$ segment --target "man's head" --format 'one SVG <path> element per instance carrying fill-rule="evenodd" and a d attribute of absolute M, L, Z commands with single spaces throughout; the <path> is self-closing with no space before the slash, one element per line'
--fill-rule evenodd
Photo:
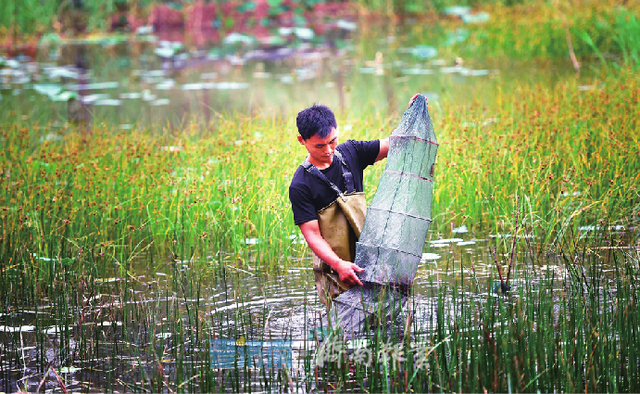
<path fill-rule="evenodd" d="M 334 113 L 325 105 L 314 104 L 314 105 L 299 112 L 296 121 L 299 134 L 305 140 L 307 140 L 315 135 L 321 138 L 325 138 L 331 133 L 332 129 L 337 128 L 337 124 Z"/>
<path fill-rule="evenodd" d="M 325 168 L 332 164 L 334 151 L 338 143 L 338 139 L 337 124 L 333 112 L 327 107 L 323 105 L 315 105 L 302 111 L 298 115 L 296 120 L 299 133 L 298 140 L 307 150 L 309 154 L 309 161 L 316 166 L 320 168 Z"/>

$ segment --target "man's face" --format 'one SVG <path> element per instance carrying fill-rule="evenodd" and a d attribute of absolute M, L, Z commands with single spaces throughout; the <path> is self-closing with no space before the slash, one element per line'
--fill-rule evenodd
<path fill-rule="evenodd" d="M 306 140 L 303 139 L 302 136 L 298 136 L 298 139 L 301 144 L 305 146 L 309 154 L 309 161 L 317 167 L 321 169 L 326 168 L 332 163 L 335 148 L 338 144 L 338 133 L 336 128 L 332 128 L 330 134 L 324 138 L 320 138 L 317 134 Z"/>

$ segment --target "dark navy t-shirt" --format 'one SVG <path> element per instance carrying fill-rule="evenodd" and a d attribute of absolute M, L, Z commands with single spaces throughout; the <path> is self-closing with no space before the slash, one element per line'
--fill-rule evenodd
<path fill-rule="evenodd" d="M 337 198 L 336 192 L 331 189 L 324 181 L 308 173 L 303 167 L 299 166 L 294 174 L 289 190 L 289 195 L 294 216 L 294 223 L 298 225 L 318 219 L 317 211 L 327 206 Z M 353 176 L 355 192 L 363 192 L 363 170 L 368 166 L 374 164 L 380 149 L 380 140 L 366 141 L 349 140 L 336 147 L 342 154 L 348 168 Z M 346 192 L 346 186 L 342 174 L 341 163 L 335 156 L 331 165 L 327 168 L 320 171 L 342 191 Z"/>

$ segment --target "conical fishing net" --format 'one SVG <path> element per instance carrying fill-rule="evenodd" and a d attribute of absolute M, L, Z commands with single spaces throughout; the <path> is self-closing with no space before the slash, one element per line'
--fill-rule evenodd
<path fill-rule="evenodd" d="M 383 292 L 386 296 L 380 297 L 381 288 L 405 288 L 412 284 L 421 258 L 428 228 L 432 220 L 431 215 L 434 167 L 438 145 L 424 95 L 419 95 L 410 108 L 405 112 L 399 125 L 391 135 L 386 167 L 380 181 L 374 198 L 367 210 L 367 216 L 356 249 L 355 263 L 365 269 L 359 276 L 365 286 L 352 288 L 334 299 L 331 315 L 347 331 L 357 331 L 367 315 L 381 308 L 380 301 L 389 306 L 394 302 L 406 300 L 406 294 L 391 297 L 392 291 Z"/>

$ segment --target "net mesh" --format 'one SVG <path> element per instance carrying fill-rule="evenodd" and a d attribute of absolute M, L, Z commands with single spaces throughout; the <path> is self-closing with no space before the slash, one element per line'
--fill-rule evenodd
<path fill-rule="evenodd" d="M 355 263 L 365 270 L 358 275 L 365 286 L 351 288 L 336 298 L 331 312 L 332 320 L 339 323 L 346 332 L 356 332 L 361 328 L 365 318 L 375 310 L 388 310 L 393 303 L 405 304 L 406 292 L 388 290 L 405 288 L 412 284 L 421 258 L 427 231 L 432 220 L 431 215 L 433 188 L 433 171 L 438 146 L 426 99 L 423 95 L 419 95 L 411 106 L 403 115 L 401 122 L 391 135 L 386 167 L 373 200 L 367 210 L 367 215 L 361 235 L 356 247 Z"/>

